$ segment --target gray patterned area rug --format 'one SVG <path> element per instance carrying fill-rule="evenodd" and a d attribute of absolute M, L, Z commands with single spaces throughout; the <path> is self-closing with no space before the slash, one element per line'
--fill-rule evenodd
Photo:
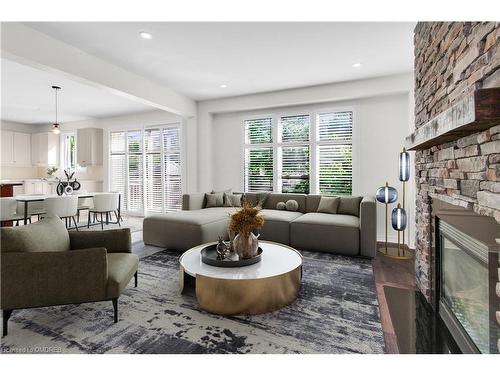
<path fill-rule="evenodd" d="M 207 313 L 199 309 L 193 292 L 182 296 L 178 290 L 178 253 L 164 250 L 141 259 L 139 270 L 139 287 L 134 289 L 131 283 L 120 299 L 119 323 L 113 324 L 111 302 L 106 302 L 31 309 L 14 311 L 9 322 L 9 335 L 1 340 L 2 352 L 119 353 L 384 353 L 384 343 L 374 283 L 372 266 L 369 260 L 322 254 L 304 252 L 303 280 L 299 297 L 293 304 L 275 312 L 254 316 L 223 317 Z"/>

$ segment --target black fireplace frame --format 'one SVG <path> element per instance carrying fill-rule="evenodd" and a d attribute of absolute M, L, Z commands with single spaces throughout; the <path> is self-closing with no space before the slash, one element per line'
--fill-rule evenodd
<path fill-rule="evenodd" d="M 433 212 L 434 234 L 434 252 L 435 270 L 434 274 L 435 280 L 434 301 L 433 305 L 435 310 L 442 320 L 460 349 L 463 353 L 470 354 L 477 354 L 481 353 L 477 346 L 453 313 L 442 297 L 441 285 L 442 273 L 442 236 L 452 242 L 457 246 L 463 249 L 463 247 L 452 238 L 441 233 L 440 226 L 441 216 L 439 212 Z M 499 258 L 498 250 L 489 250 L 488 255 L 487 269 L 488 273 L 489 305 L 489 349 L 491 354 L 499 354 L 498 341 L 500 338 L 500 328 L 496 319 L 496 314 L 497 308 L 492 307 L 499 303 L 495 290 L 496 283 L 495 276 L 498 272 Z M 444 219 L 449 226 L 456 227 Z M 470 213 L 463 216 L 470 218 Z"/>

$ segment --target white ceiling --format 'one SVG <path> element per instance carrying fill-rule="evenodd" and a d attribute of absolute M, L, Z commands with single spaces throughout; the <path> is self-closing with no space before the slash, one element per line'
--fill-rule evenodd
<path fill-rule="evenodd" d="M 29 26 L 101 58 L 169 87 L 194 99 L 199 100 L 277 90 L 408 72 L 413 71 L 413 35 L 414 23 L 356 23 L 352 22 L 344 23 L 176 23 L 160 22 L 156 23 L 118 22 L 87 23 L 75 22 L 69 23 L 48 22 L 44 23 L 25 23 Z M 150 41 L 139 37 L 140 30 L 149 32 L 154 36 Z M 353 64 L 360 62 L 363 66 L 353 69 Z M 226 84 L 228 88 L 220 88 L 220 84 Z"/>
<path fill-rule="evenodd" d="M 55 107 L 54 90 L 50 87 L 54 85 L 62 87 L 58 94 L 58 119 L 60 123 L 121 115 L 152 110 L 151 107 L 116 96 L 104 90 L 80 83 L 59 75 L 43 71 L 2 58 L 1 62 L 1 118 L 5 120 L 29 124 L 51 124 L 55 119 Z"/>

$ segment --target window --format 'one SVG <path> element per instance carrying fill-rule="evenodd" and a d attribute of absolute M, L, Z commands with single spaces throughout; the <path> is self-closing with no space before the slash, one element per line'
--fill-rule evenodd
<path fill-rule="evenodd" d="M 122 193 L 125 209 L 130 212 L 143 213 L 153 212 L 157 213 L 180 210 L 182 201 L 181 154 L 180 146 L 181 142 L 181 129 L 179 125 L 139 130 L 110 132 L 110 185 L 112 191 L 118 191 Z"/>
<path fill-rule="evenodd" d="M 344 112 L 331 112 L 318 114 L 318 139 L 317 146 L 319 150 L 319 193 L 327 195 L 352 195 L 352 112 L 346 111 Z"/>
<path fill-rule="evenodd" d="M 63 169 L 67 169 L 76 170 L 76 138 L 74 133 L 66 133 L 62 135 L 62 163 Z"/>
<path fill-rule="evenodd" d="M 309 193 L 310 189 L 310 149 L 309 145 L 310 135 L 310 115 L 299 115 L 297 116 L 280 117 L 280 129 L 279 133 L 281 136 L 282 145 L 278 148 L 280 157 L 278 162 L 280 179 L 279 184 L 282 193 Z"/>
<path fill-rule="evenodd" d="M 246 143 L 248 146 L 245 151 L 245 191 L 273 191 L 273 154 L 274 154 L 272 142 L 272 118 L 260 118 L 262 119 L 245 120 L 245 127 Z"/>
<path fill-rule="evenodd" d="M 353 111 L 333 111 L 316 113 L 287 115 L 278 117 L 272 116 L 245 120 L 245 191 L 275 191 L 291 193 L 319 193 L 327 195 L 347 195 L 352 193 L 352 135 Z"/>

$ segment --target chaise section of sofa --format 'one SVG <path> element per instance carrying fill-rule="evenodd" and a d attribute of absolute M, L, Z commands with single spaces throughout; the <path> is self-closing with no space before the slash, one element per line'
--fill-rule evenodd
<path fill-rule="evenodd" d="M 157 246 L 175 250 L 184 251 L 200 244 L 217 240 L 218 236 L 227 237 L 227 229 L 229 213 L 235 209 L 231 208 L 221 207 L 192 210 L 186 210 L 164 214 L 145 217 L 143 225 L 143 239 L 145 244 Z"/>

